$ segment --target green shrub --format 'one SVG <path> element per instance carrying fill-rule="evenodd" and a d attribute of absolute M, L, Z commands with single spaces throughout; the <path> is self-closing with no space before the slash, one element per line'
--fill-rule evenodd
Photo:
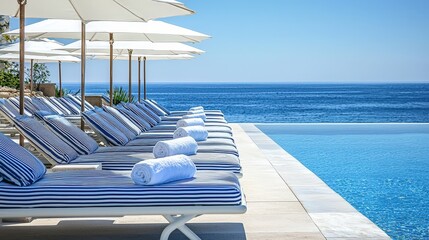
<path fill-rule="evenodd" d="M 115 87 L 113 91 L 113 103 L 114 105 L 118 104 L 122 102 L 129 102 L 129 97 L 128 92 L 121 87 Z M 132 102 L 134 102 L 134 96 L 132 96 L 131 101 Z M 108 95 L 110 96 L 110 92 L 108 89 L 107 94 Z"/>
<path fill-rule="evenodd" d="M 69 94 L 73 95 L 77 95 L 80 91 L 80 89 L 73 93 L 72 91 L 65 88 L 62 88 L 62 95 L 63 97 Z M 58 87 L 56 85 L 55 88 L 55 93 L 56 97 L 60 97 L 60 91 Z"/>
<path fill-rule="evenodd" d="M 3 62 L 5 68 L 1 69 L 0 70 L 0 86 L 4 86 L 17 89 L 20 87 L 19 78 L 19 74 L 17 70 L 16 69 L 16 65 L 8 62 Z"/>

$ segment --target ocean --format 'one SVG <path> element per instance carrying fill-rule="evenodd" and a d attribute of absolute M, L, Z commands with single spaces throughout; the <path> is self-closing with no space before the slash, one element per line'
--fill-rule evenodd
<path fill-rule="evenodd" d="M 161 84 L 148 84 L 148 97 L 156 100 L 170 109 L 183 110 L 200 104 L 207 109 L 221 109 L 229 122 L 278 123 L 289 123 L 342 122 L 346 123 L 353 122 L 357 123 L 364 122 L 429 122 L 429 84 L 253 84 L 219 83 L 194 83 L 190 84 L 163 83 Z M 86 88 L 86 94 L 105 94 L 109 84 L 89 83 Z M 77 84 L 64 84 L 64 88 L 75 91 L 81 87 Z M 116 84 L 124 89 L 128 89 L 128 84 Z M 133 94 L 137 95 L 137 85 L 133 85 Z"/>

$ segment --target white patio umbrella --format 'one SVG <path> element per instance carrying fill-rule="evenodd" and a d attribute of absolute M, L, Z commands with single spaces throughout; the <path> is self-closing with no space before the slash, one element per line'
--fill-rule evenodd
<path fill-rule="evenodd" d="M 33 64 L 34 60 L 38 60 L 40 62 L 59 62 L 59 87 L 61 92 L 62 88 L 61 71 L 61 62 L 80 62 L 80 59 L 72 56 L 71 57 L 69 52 L 62 50 L 56 50 L 56 48 L 63 47 L 64 45 L 54 40 L 48 39 L 41 39 L 37 40 L 26 41 L 25 43 L 27 47 L 26 56 L 30 63 L 30 88 L 32 91 Z M 9 60 L 13 61 L 20 60 L 15 57 L 19 56 L 20 48 L 20 43 L 15 43 L 4 46 L 6 47 L 0 49 L 0 54 L 7 54 L 2 56 L 11 58 Z"/>
<path fill-rule="evenodd" d="M 87 50 L 93 54 L 106 54 L 110 53 L 113 61 L 113 55 L 124 55 L 128 52 L 129 68 L 129 98 L 131 101 L 132 95 L 132 87 L 131 62 L 133 54 L 142 55 L 149 55 L 182 54 L 201 54 L 205 52 L 198 49 L 187 45 L 182 43 L 154 43 L 147 41 L 119 41 L 115 43 L 115 50 L 111 54 L 110 44 L 109 42 L 97 41 L 92 42 L 88 41 L 86 44 Z M 70 44 L 69 44 L 57 49 L 69 51 L 71 53 L 79 51 L 81 45 L 79 40 Z M 112 98 L 112 91 L 113 87 L 111 81 L 110 94 L 110 98 Z"/>
<path fill-rule="evenodd" d="M 211 37 L 205 34 L 171 24 L 160 21 L 151 20 L 147 22 L 125 22 L 103 21 L 97 21 L 86 23 L 86 39 L 92 41 L 109 41 L 109 33 L 114 33 L 114 41 L 140 41 L 163 42 L 200 42 Z M 32 24 L 26 26 L 26 37 L 31 39 L 36 38 L 57 38 L 80 39 L 81 35 L 81 22 L 77 20 L 49 19 Z M 15 36 L 19 35 L 19 28 L 5 33 L 4 34 Z"/>
<path fill-rule="evenodd" d="M 93 41 L 108 41 L 111 56 L 110 65 L 110 93 L 112 98 L 113 88 L 113 55 L 119 54 L 113 51 L 114 40 L 119 41 L 123 40 L 128 41 L 172 42 L 199 42 L 210 37 L 210 36 L 197 32 L 160 21 L 136 22 L 122 22 L 100 21 L 86 23 L 86 39 Z M 30 38 L 39 37 L 65 38 L 78 39 L 80 38 L 81 25 L 80 21 L 72 20 L 49 19 L 26 26 L 26 36 Z M 14 30 L 4 34 L 17 35 L 20 31 Z M 120 47 L 116 41 L 115 48 Z M 119 50 L 122 51 L 128 51 L 129 48 Z M 77 51 L 79 50 L 78 46 L 75 46 Z"/>
<path fill-rule="evenodd" d="M 62 96 L 62 68 L 61 66 L 62 62 L 80 62 L 80 59 L 74 56 L 66 55 L 49 55 L 51 56 L 35 55 L 27 54 L 26 53 L 25 58 L 29 63 L 30 61 L 30 88 L 32 91 L 33 87 L 33 65 L 34 61 L 41 63 L 47 63 L 58 62 L 59 66 L 58 70 L 59 72 L 59 86 L 60 96 Z M 14 62 L 19 61 L 19 54 L 15 53 L 6 53 L 8 54 L 4 54 L 0 55 L 0 59 Z"/>
<path fill-rule="evenodd" d="M 138 100 L 140 103 L 141 97 L 141 60 L 143 57 L 143 75 L 144 85 L 143 89 L 144 99 L 147 99 L 146 75 L 146 61 L 149 60 L 188 60 L 193 58 L 194 56 L 187 54 L 178 54 L 176 55 L 135 55 L 133 56 L 138 58 Z M 114 55 L 114 60 L 128 60 L 128 56 L 122 55 L 116 55 L 115 57 Z M 92 58 L 96 59 L 109 59 L 109 56 L 103 55 L 97 55 Z"/>
<path fill-rule="evenodd" d="M 44 38 L 42 39 L 33 40 L 29 41 L 25 41 L 26 47 L 26 54 L 39 55 L 47 56 L 52 55 L 70 55 L 70 53 L 66 51 L 62 50 L 58 50 L 58 48 L 60 48 L 64 46 L 65 45 L 61 43 L 54 40 Z M 20 50 L 20 46 L 19 43 L 14 43 L 6 45 L 4 47 L 0 48 L 0 53 L 15 53 L 19 54 Z"/>
<path fill-rule="evenodd" d="M 172 0 L 97 0 L 33 0 L 29 1 L 25 0 L 2 0 L 2 5 L 0 8 L 0 14 L 18 17 L 20 18 L 20 39 L 25 39 L 25 18 L 49 18 L 81 20 L 81 39 L 86 39 L 85 32 L 86 23 L 92 21 L 148 21 L 152 19 L 158 18 L 192 14 L 193 11 L 185 7 L 182 3 Z M 20 101 L 20 114 L 24 114 L 24 87 L 24 63 L 25 41 L 20 41 Z M 84 111 L 85 89 L 85 41 L 82 41 L 81 52 L 81 85 L 82 103 L 81 110 Z M 84 124 L 82 119 L 81 127 L 83 130 Z M 23 144 L 23 137 L 20 142 Z"/>

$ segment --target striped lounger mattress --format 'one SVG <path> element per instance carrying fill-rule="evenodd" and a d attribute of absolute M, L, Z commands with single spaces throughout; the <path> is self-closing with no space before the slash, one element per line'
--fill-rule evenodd
<path fill-rule="evenodd" d="M 91 171 L 76 171 L 52 173 L 46 174 L 45 177 L 30 186 L 22 187 L 3 182 L 0 183 L 0 219 L 2 215 L 2 209 L 31 208 L 60 208 L 109 207 L 135 207 L 178 206 L 236 206 L 242 203 L 240 186 L 237 178 L 232 173 L 206 172 L 196 174 L 194 178 L 155 186 L 135 185 L 130 176 L 130 172 L 121 172 L 89 170 Z"/>
<path fill-rule="evenodd" d="M 97 153 L 88 155 L 81 155 L 72 161 L 73 164 L 91 164 L 102 163 L 102 170 L 131 170 L 135 164 L 143 160 L 154 158 L 152 153 L 124 152 L 107 152 L 103 153 L 97 151 Z M 225 154 L 197 153 L 199 154 L 189 156 L 195 164 L 198 170 L 215 170 L 228 171 L 236 173 L 240 173 L 241 169 L 239 158 L 234 155 Z"/>

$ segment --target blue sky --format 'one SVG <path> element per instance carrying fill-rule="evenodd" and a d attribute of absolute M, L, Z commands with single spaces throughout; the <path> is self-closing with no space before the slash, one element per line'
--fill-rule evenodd
<path fill-rule="evenodd" d="M 191 16 L 168 18 L 162 20 L 211 35 L 214 38 L 193 45 L 207 52 L 193 60 L 177 61 L 153 61 L 148 63 L 148 79 L 152 82 L 277 82 L 285 83 L 308 82 L 341 82 L 350 83 L 391 82 L 429 82 L 429 0 L 358 0 L 275 0 L 269 1 L 219 0 L 215 1 L 183 0 L 186 5 L 198 13 Z M 87 82 L 108 82 L 108 61 L 88 61 L 87 68 Z M 80 64 L 64 64 L 63 79 L 67 82 L 77 82 L 80 78 Z M 115 65 L 115 82 L 125 82 L 128 78 L 127 61 L 117 61 Z M 53 83 L 57 78 L 57 64 L 49 64 Z M 137 80 L 137 67 L 134 62 L 133 80 Z M 17 20 L 13 19 L 11 28 L 17 28 Z"/>

